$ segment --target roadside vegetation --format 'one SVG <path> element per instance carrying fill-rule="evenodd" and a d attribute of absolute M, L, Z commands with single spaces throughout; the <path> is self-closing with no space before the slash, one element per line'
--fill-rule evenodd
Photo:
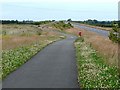
<path fill-rule="evenodd" d="M 116 43 L 120 43 L 120 21 L 118 22 L 117 22 L 113 24 L 113 28 L 110 32 L 109 39 Z"/>
<path fill-rule="evenodd" d="M 2 69 L 3 71 L 2 78 L 4 78 L 10 73 L 15 70 L 27 61 L 38 52 L 47 45 L 53 42 L 55 40 L 49 40 L 46 42 L 42 42 L 44 43 L 37 42 L 30 45 L 22 46 L 14 49 L 6 50 L 2 52 Z"/>
<path fill-rule="evenodd" d="M 2 59 L 0 60 L 2 64 L 2 77 L 0 77 L 2 79 L 3 79 L 12 72 L 14 71 L 29 60 L 31 58 L 46 46 L 51 43 L 57 40 L 63 39 L 66 38 L 57 32 L 52 29 L 54 28 L 56 29 L 60 30 L 64 30 L 72 27 L 70 23 L 66 23 L 66 24 L 62 21 L 55 23 L 49 23 L 52 21 L 44 21 L 36 22 L 32 22 L 32 24 L 29 24 L 27 23 L 31 21 L 24 21 L 20 24 L 19 25 L 19 21 L 15 20 L 17 21 L 11 20 L 13 21 L 4 21 L 5 24 L 2 25 L 2 32 L 0 33 L 2 36 L 2 38 L 0 38 L 0 42 L 2 45 Z M 50 28 L 51 26 L 54 27 L 52 28 Z M 27 24 L 22 24 L 25 23 Z"/>
<path fill-rule="evenodd" d="M 40 25 L 47 24 L 53 21 L 48 20 L 50 21 L 43 21 L 33 22 L 33 25 Z"/>
<path fill-rule="evenodd" d="M 81 37 L 77 39 L 75 43 L 76 51 L 77 61 L 78 73 L 78 77 L 79 83 L 81 88 L 120 88 L 119 77 L 119 75 L 118 70 L 116 66 L 110 66 L 106 64 L 105 65 L 104 58 L 99 55 L 98 52 L 91 47 L 90 43 L 86 43 L 85 39 Z"/>
<path fill-rule="evenodd" d="M 80 87 L 85 88 L 120 88 L 119 78 L 118 59 L 118 44 L 114 43 L 110 40 L 109 41 L 109 37 L 107 38 L 104 37 L 99 35 L 94 32 L 92 32 L 85 30 L 77 28 L 69 28 L 62 31 L 73 34 L 79 36 L 78 33 L 81 32 L 82 32 L 82 38 L 80 38 L 75 42 L 76 50 L 77 61 L 78 73 L 78 78 L 80 85 Z"/>
<path fill-rule="evenodd" d="M 82 37 L 77 39 L 75 43 L 77 60 L 78 72 L 78 79 L 82 88 L 120 88 L 119 80 L 118 65 L 118 45 L 117 43 L 113 43 L 109 38 L 105 38 L 93 32 L 91 32 L 81 29 L 77 28 L 73 28 L 73 27 L 69 22 L 61 21 L 56 21 L 52 22 L 46 22 L 38 23 L 40 22 L 29 24 L 24 24 L 26 25 L 20 24 L 3 24 L 2 33 L 1 32 L 2 38 L 0 38 L 0 44 L 1 42 L 3 46 L 2 55 L 2 59 L 0 62 L 2 61 L 3 68 L 2 76 L 1 78 L 3 79 L 9 74 L 18 68 L 25 63 L 36 54 L 36 53 L 49 44 L 57 40 L 65 38 L 65 37 L 58 34 L 59 31 L 76 35 L 77 37 L 79 32 L 82 32 Z"/>
<path fill-rule="evenodd" d="M 65 31 L 75 35 L 79 36 L 78 33 L 81 32 L 82 33 L 82 37 L 84 37 L 85 42 L 90 43 L 90 44 L 94 49 L 98 51 L 99 55 L 100 55 L 106 59 L 104 59 L 105 63 L 106 63 L 112 66 L 117 66 L 118 68 L 118 44 L 113 42 L 107 38 L 98 34 L 97 33 L 88 31 L 83 29 L 77 28 L 72 28 Z"/>
<path fill-rule="evenodd" d="M 73 27 L 69 22 L 64 23 L 66 22 L 63 21 L 60 21 L 58 22 L 52 23 L 52 25 L 51 26 L 57 29 L 61 29 L 59 30 L 64 31 L 65 29 L 69 29 Z"/>
<path fill-rule="evenodd" d="M 85 30 L 77 28 L 69 28 L 62 31 L 73 34 L 77 36 L 79 36 L 78 33 L 81 32 L 82 32 L 82 38 L 80 38 L 75 42 L 76 50 L 77 61 L 78 73 L 78 78 L 80 86 L 80 87 L 85 88 L 120 88 L 119 78 L 118 63 L 118 45 L 107 38 L 104 37 L 99 35 L 94 32 L 92 32 Z"/>
<path fill-rule="evenodd" d="M 2 59 L 0 61 L 2 64 L 2 77 L 0 77 L 2 79 L 3 79 L 12 72 L 14 71 L 29 60 L 31 58 L 46 46 L 51 43 L 57 40 L 63 39 L 63 37 L 65 37 L 60 34 L 53 31 L 48 31 L 44 28 L 45 29 L 40 29 L 39 27 L 35 25 L 31 25 L 27 24 L 28 25 L 18 24 L 3 24 L 2 27 L 2 34 L 1 32 L 2 38 L 0 38 L 0 42 L 2 45 Z"/>

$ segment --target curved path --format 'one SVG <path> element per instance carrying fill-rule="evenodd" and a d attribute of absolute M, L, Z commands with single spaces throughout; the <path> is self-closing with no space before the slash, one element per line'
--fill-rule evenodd
<path fill-rule="evenodd" d="M 49 45 L 36 55 L 30 60 L 22 66 L 17 70 L 10 74 L 3 82 L 3 88 L 78 88 L 77 75 L 77 70 L 75 56 L 75 51 L 73 43 L 76 38 L 75 36 L 67 35 L 66 34 L 67 38 L 66 39 L 59 41 Z"/>
<path fill-rule="evenodd" d="M 88 26 L 84 26 L 77 23 L 72 23 L 73 26 L 76 27 L 90 31 L 95 32 L 100 35 L 105 36 L 103 37 L 108 37 L 109 35 L 109 31 L 107 31 L 100 29 L 93 28 Z"/>

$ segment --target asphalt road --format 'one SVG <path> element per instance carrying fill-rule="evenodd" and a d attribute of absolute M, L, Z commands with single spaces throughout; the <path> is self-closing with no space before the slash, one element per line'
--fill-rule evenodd
<path fill-rule="evenodd" d="M 30 60 L 22 66 L 17 70 L 10 74 L 3 82 L 3 88 L 78 88 L 77 75 L 77 70 L 75 56 L 75 51 L 73 43 L 76 38 L 75 36 L 67 35 L 66 34 L 67 38 L 66 39 L 59 41 L 49 45 L 36 55 Z"/>
<path fill-rule="evenodd" d="M 81 25 L 77 23 L 72 23 L 73 26 L 76 27 L 90 31 L 95 32 L 100 35 L 105 36 L 103 37 L 108 37 L 109 35 L 109 31 L 107 31 L 103 30 L 90 27 Z"/>

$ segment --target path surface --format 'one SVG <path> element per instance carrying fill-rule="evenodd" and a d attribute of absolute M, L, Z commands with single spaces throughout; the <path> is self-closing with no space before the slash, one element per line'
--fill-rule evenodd
<path fill-rule="evenodd" d="M 100 35 L 105 36 L 103 37 L 108 37 L 109 35 L 109 31 L 107 31 L 103 30 L 90 27 L 81 25 L 77 23 L 75 23 L 71 24 L 75 27 L 76 27 L 90 31 L 98 33 Z"/>
<path fill-rule="evenodd" d="M 45 48 L 26 63 L 17 70 L 10 74 L 3 82 L 3 88 L 78 88 L 77 77 L 77 70 L 75 56 L 75 51 L 73 43 L 76 38 L 76 37 L 69 35 L 67 35 L 67 38 L 63 40 L 56 42 L 50 45 Z"/>

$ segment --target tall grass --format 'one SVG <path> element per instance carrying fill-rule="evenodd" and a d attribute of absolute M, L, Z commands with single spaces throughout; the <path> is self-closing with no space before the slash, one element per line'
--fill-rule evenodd
<path fill-rule="evenodd" d="M 115 89 L 120 88 L 119 77 L 119 75 L 117 67 L 113 66 L 110 66 L 104 63 L 104 58 L 99 55 L 96 50 L 93 49 L 90 45 L 91 44 L 86 43 L 83 38 L 79 38 L 75 43 L 76 49 L 77 62 L 78 72 L 78 78 L 81 88 L 106 88 Z"/>
<path fill-rule="evenodd" d="M 114 43 L 110 40 L 109 39 L 109 38 L 104 37 L 97 34 L 98 33 L 88 31 L 83 29 L 75 28 L 71 28 L 73 29 L 69 29 L 65 31 L 76 35 L 79 36 L 78 34 L 80 30 L 82 33 L 82 37 L 84 37 L 84 38 L 86 42 L 86 43 L 90 43 L 90 44 L 94 49 L 98 51 L 99 54 L 105 58 L 104 60 L 105 62 L 106 63 L 112 66 L 117 66 L 118 68 L 118 44 Z"/>

